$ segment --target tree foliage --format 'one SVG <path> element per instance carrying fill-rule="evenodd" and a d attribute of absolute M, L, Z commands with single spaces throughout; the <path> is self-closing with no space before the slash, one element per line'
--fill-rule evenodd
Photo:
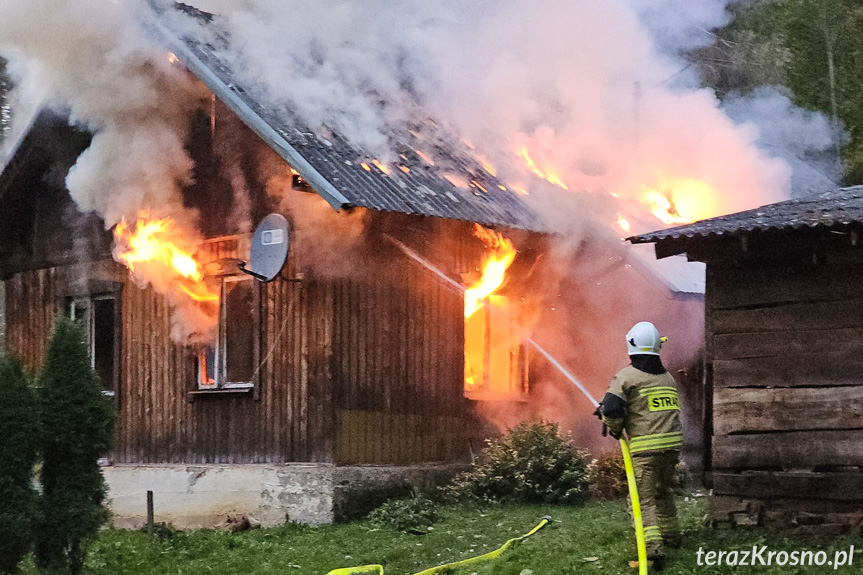
<path fill-rule="evenodd" d="M 86 543 L 108 519 L 108 513 L 103 504 L 107 491 L 98 461 L 112 446 L 113 413 L 109 400 L 102 395 L 100 383 L 91 367 L 83 332 L 66 318 L 59 318 L 48 348 L 39 382 L 43 393 L 42 409 L 43 417 L 42 515 L 36 538 L 36 562 L 45 571 L 77 574 L 82 570 Z"/>
<path fill-rule="evenodd" d="M 846 169 L 844 185 L 863 184 L 863 32 L 863 2 L 856 0 L 757 0 L 732 4 L 733 20 L 717 32 L 713 44 L 690 55 L 697 66 L 704 84 L 715 89 L 720 96 L 732 93 L 749 93 L 763 85 L 784 85 L 790 89 L 794 103 L 805 108 L 822 112 L 831 118 L 849 134 L 847 141 L 839 142 Z"/>
<path fill-rule="evenodd" d="M 39 433 L 39 418 L 37 397 L 29 386 L 20 362 L 5 356 L 0 356 L 0 453 L 0 532 L 0 573 L 14 573 L 20 560 L 29 552 L 38 509 L 36 491 L 33 485 L 33 472 L 37 457 L 37 448 Z"/>

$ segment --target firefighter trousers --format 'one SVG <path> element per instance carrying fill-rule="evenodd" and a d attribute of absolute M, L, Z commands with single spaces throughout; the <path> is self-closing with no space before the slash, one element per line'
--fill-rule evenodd
<path fill-rule="evenodd" d="M 669 451 L 656 454 L 633 456 L 634 473 L 640 501 L 644 535 L 648 556 L 663 555 L 663 545 L 674 547 L 679 546 L 681 537 L 674 500 L 673 491 L 675 468 L 679 460 L 679 451 Z"/>

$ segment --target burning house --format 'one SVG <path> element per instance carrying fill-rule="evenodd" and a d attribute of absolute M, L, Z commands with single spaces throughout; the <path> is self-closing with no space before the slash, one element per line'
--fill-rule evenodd
<path fill-rule="evenodd" d="M 705 466 L 713 489 L 712 516 L 715 521 L 743 525 L 764 524 L 824 535 L 860 529 L 863 506 L 863 450 L 860 439 L 863 405 L 861 350 L 861 268 L 860 227 L 863 222 L 863 188 L 855 187 L 830 191 L 630 238 L 633 243 L 654 243 L 658 259 L 685 252 L 689 259 L 707 263 L 705 365 Z"/>
<path fill-rule="evenodd" d="M 143 521 L 145 491 L 155 492 L 156 518 L 180 525 L 212 525 L 228 513 L 250 513 L 268 525 L 285 520 L 320 523 L 375 505 L 386 490 L 448 474 L 468 462 L 488 435 L 527 417 L 560 419 L 582 439 L 598 432 L 585 404 L 528 345 L 541 340 L 599 395 L 626 353 L 619 336 L 647 311 L 679 344 L 668 362 L 682 368 L 698 348 L 701 312 L 700 285 L 674 264 L 660 270 L 625 250 L 616 234 L 596 229 L 555 257 L 554 231 L 481 157 L 430 121 L 418 122 L 393 145 L 391 157 L 372 158 L 332 130 L 313 130 L 265 91 L 244 84 L 223 55 L 231 48 L 210 15 L 185 7 L 184 11 L 210 29 L 208 43 L 160 27 L 170 63 L 193 81 L 199 104 L 190 110 L 185 150 L 194 164 L 191 178 L 182 179 L 181 202 L 155 201 L 111 226 L 66 191 L 100 135 L 70 126 L 67 118 L 44 109 L 36 114 L 0 174 L 0 276 L 5 282 L 6 348 L 35 368 L 40 362 L 57 313 L 70 315 L 85 327 L 93 365 L 117 409 L 116 447 L 105 470 L 116 525 L 134 525 Z M 290 224 L 288 263 L 273 282 L 262 284 L 243 272 L 252 227 L 270 212 L 282 213 Z M 152 177 L 146 164 L 127 167 L 142 182 Z M 700 405 L 698 384 L 683 383 Z M 687 440 L 696 452 L 701 441 L 696 434 Z M 555 177 L 534 167 L 534 172 L 550 182 Z M 137 143 L 118 140 L 120 149 Z"/>

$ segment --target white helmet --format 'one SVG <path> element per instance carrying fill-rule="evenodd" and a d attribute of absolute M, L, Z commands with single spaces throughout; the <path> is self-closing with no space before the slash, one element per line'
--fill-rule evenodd
<path fill-rule="evenodd" d="M 627 347 L 629 355 L 654 355 L 658 356 L 663 342 L 667 341 L 667 338 L 661 337 L 659 332 L 655 326 L 649 322 L 639 322 L 631 328 L 626 335 Z"/>

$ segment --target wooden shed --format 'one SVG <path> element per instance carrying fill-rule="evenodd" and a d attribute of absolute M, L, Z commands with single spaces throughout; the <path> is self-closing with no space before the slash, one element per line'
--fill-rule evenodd
<path fill-rule="evenodd" d="M 759 523 L 825 534 L 852 529 L 859 533 L 863 519 L 863 283 L 863 187 L 839 189 L 631 238 L 634 243 L 655 243 L 657 259 L 685 252 L 690 260 L 706 262 L 705 327 L 705 423 L 707 481 L 713 487 L 712 514 L 714 521 L 747 525 Z"/>

